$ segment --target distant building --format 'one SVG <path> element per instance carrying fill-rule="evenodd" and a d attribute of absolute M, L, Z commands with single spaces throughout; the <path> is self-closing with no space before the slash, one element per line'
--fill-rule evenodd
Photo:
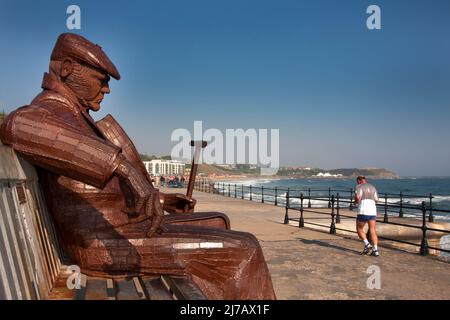
<path fill-rule="evenodd" d="M 327 172 L 325 173 L 320 172 L 315 176 L 320 177 L 341 177 L 344 175 L 340 174 L 331 174 Z"/>
<path fill-rule="evenodd" d="M 175 160 L 152 160 L 150 161 L 143 161 L 143 162 L 148 173 L 153 176 L 168 175 L 184 175 L 185 168 L 185 164 L 183 162 Z"/>

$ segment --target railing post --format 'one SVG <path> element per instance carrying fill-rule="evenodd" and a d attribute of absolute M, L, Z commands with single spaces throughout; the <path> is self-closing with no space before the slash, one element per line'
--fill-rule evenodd
<path fill-rule="evenodd" d="M 350 188 L 350 199 L 349 210 L 353 211 L 354 207 L 353 202 L 354 201 L 353 196 L 353 188 Z"/>
<path fill-rule="evenodd" d="M 252 201 L 252 185 L 250 185 L 250 193 L 249 200 Z"/>
<path fill-rule="evenodd" d="M 278 203 L 277 198 L 277 187 L 275 187 L 274 192 L 275 193 L 274 196 L 274 204 L 276 207 Z"/>
<path fill-rule="evenodd" d="M 420 249 L 420 254 L 423 256 L 425 256 L 429 254 L 428 242 L 426 236 L 427 229 L 426 214 L 426 206 L 424 200 L 422 203 L 422 239 Z"/>
<path fill-rule="evenodd" d="M 329 233 L 332 234 L 336 234 L 335 217 L 335 206 L 334 201 L 335 203 L 334 195 L 332 195 L 331 198 L 331 217 L 331 222 L 330 229 Z"/>
<path fill-rule="evenodd" d="M 304 226 L 304 220 L 303 213 L 304 209 L 303 206 L 304 196 L 302 192 L 300 195 L 300 215 L 299 224 L 299 228 L 303 228 Z"/>
<path fill-rule="evenodd" d="M 264 203 L 264 188 L 265 187 L 261 186 L 261 203 Z"/>
<path fill-rule="evenodd" d="M 432 201 L 433 197 L 431 193 L 430 192 L 429 201 L 429 214 L 428 219 L 429 217 L 428 221 L 430 222 L 434 222 L 434 219 L 432 205 Z"/>
<path fill-rule="evenodd" d="M 329 186 L 328 191 L 328 208 L 331 208 L 331 189 Z"/>
<path fill-rule="evenodd" d="M 311 190 L 312 189 L 308 188 L 308 208 L 311 208 Z"/>
<path fill-rule="evenodd" d="M 337 197 L 336 202 L 337 202 L 336 209 L 336 224 L 340 223 L 341 222 L 340 217 L 340 198 L 339 193 L 337 193 Z"/>
<path fill-rule="evenodd" d="M 237 186 L 235 183 L 234 188 L 234 198 L 237 198 Z"/>
<path fill-rule="evenodd" d="M 228 197 L 231 197 L 231 186 L 232 185 L 228 184 Z"/>
<path fill-rule="evenodd" d="M 402 218 L 403 218 L 403 194 L 404 193 L 400 192 L 400 202 L 399 217 Z"/>
<path fill-rule="evenodd" d="M 241 188 L 241 199 L 244 199 L 244 186 L 242 183 Z"/>
<path fill-rule="evenodd" d="M 285 224 L 289 224 L 289 218 L 288 214 L 289 204 L 289 187 L 288 190 L 286 194 L 285 211 L 284 225 Z"/>
<path fill-rule="evenodd" d="M 384 202 L 384 216 L 383 221 L 384 223 L 388 223 L 389 221 L 388 215 L 387 204 L 387 193 L 385 193 Z"/>

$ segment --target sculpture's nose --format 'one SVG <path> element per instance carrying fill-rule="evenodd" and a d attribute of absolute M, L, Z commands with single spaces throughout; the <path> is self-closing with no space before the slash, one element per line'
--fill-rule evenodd
<path fill-rule="evenodd" d="M 106 83 L 103 85 L 102 92 L 102 93 L 107 94 L 108 94 L 110 93 L 110 89 L 108 83 Z"/>

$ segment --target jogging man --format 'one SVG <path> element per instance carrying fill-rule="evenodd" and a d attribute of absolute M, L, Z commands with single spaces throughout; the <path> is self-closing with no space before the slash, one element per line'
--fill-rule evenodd
<path fill-rule="evenodd" d="M 359 204 L 356 222 L 356 227 L 359 238 L 364 241 L 364 248 L 361 254 L 367 254 L 370 252 L 372 256 L 379 257 L 378 246 L 378 239 L 376 231 L 376 219 L 377 213 L 376 204 L 379 200 L 377 191 L 375 187 L 366 181 L 366 176 L 358 176 L 357 181 L 357 186 L 355 192 L 355 203 Z M 370 237 L 373 247 L 369 242 L 365 233 L 364 228 L 366 223 L 368 223 Z"/>

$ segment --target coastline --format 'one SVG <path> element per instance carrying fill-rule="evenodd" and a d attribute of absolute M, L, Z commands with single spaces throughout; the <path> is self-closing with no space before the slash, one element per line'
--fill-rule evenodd
<path fill-rule="evenodd" d="M 336 180 L 336 181 L 343 180 L 353 179 L 357 178 L 352 176 L 332 177 L 322 177 L 312 176 L 308 177 L 304 176 L 280 176 L 276 175 L 272 176 L 250 175 L 238 175 L 234 176 L 215 176 L 199 177 L 199 179 L 205 179 L 216 182 L 227 181 L 263 181 L 292 180 L 314 180 L 319 181 Z M 389 180 L 412 179 L 410 178 L 394 177 L 372 176 L 368 176 L 369 179 L 384 180 Z"/>

